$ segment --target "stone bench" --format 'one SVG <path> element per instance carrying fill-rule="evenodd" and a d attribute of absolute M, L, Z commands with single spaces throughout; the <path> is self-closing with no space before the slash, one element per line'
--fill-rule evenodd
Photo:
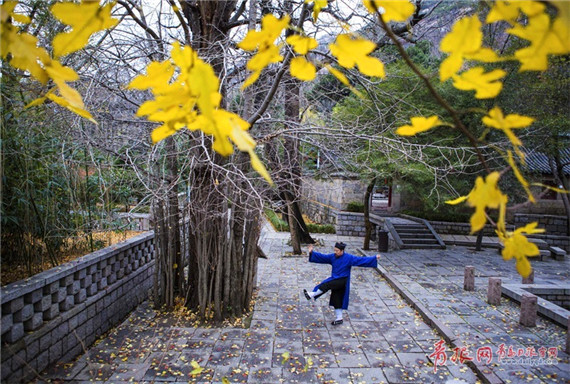
<path fill-rule="evenodd" d="M 549 247 L 551 257 L 557 260 L 564 260 L 564 259 L 566 256 L 566 251 L 560 248 L 555 246 L 550 246 L 552 247 Z"/>

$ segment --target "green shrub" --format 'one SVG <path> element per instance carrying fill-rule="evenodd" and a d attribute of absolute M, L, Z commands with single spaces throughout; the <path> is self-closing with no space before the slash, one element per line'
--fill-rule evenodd
<path fill-rule="evenodd" d="M 289 230 L 289 225 L 276 214 L 273 210 L 266 208 L 265 211 L 266 216 L 276 231 L 283 232 L 288 232 Z"/>
<path fill-rule="evenodd" d="M 333 225 L 327 224 L 313 224 L 311 223 L 306 225 L 310 233 L 316 233 L 335 234 L 336 232 L 335 228 Z"/>
<path fill-rule="evenodd" d="M 347 211 L 352 212 L 363 213 L 364 211 L 364 204 L 361 202 L 349 202 L 347 206 Z"/>
<path fill-rule="evenodd" d="M 266 208 L 265 211 L 266 216 L 276 231 L 285 232 L 290 231 L 288 223 L 281 219 L 272 209 Z M 320 224 L 308 223 L 307 228 L 310 233 L 318 233 L 335 234 L 336 232 L 334 226 L 329 224 Z"/>

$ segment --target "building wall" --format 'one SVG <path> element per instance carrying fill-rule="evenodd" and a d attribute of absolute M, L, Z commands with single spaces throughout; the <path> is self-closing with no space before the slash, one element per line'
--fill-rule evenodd
<path fill-rule="evenodd" d="M 125 242 L 100 250 L 27 279 L 7 285 L 1 289 L 2 312 L 1 317 L 1 381 L 6 383 L 27 382 L 50 365 L 62 361 L 70 361 L 84 351 L 82 345 L 89 346 L 101 335 L 118 324 L 147 297 L 153 285 L 154 272 L 154 232 L 146 232 Z"/>

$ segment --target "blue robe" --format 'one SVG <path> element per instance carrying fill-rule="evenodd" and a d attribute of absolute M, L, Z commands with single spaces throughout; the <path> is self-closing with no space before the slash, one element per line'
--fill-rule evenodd
<path fill-rule="evenodd" d="M 331 276 L 323 281 L 313 289 L 313 293 L 318 290 L 321 284 L 335 279 L 347 277 L 346 282 L 345 293 L 343 298 L 342 309 L 347 310 L 349 302 L 350 281 L 351 267 L 355 266 L 377 268 L 377 260 L 376 256 L 366 257 L 358 257 L 345 252 L 343 255 L 337 258 L 334 253 L 328 254 L 323 254 L 313 251 L 309 255 L 309 262 L 332 265 L 332 271 Z"/>

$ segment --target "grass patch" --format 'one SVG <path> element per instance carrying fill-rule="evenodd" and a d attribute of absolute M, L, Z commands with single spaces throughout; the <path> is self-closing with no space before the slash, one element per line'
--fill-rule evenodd
<path fill-rule="evenodd" d="M 288 223 L 281 219 L 272 209 L 266 208 L 265 210 L 265 214 L 267 218 L 275 230 L 281 232 L 288 232 L 290 231 Z M 309 222 L 305 218 L 307 225 L 308 231 L 311 233 L 315 233 L 336 234 L 335 226 L 328 224 L 320 224 Z"/>

